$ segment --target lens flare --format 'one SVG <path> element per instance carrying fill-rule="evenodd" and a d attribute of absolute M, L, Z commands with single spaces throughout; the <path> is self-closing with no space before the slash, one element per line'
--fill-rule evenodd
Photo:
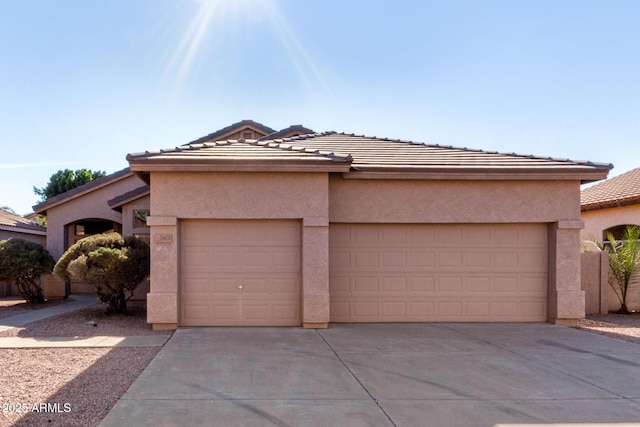
<path fill-rule="evenodd" d="M 189 23 L 183 32 L 163 69 L 162 76 L 163 80 L 170 81 L 175 90 L 179 91 L 192 76 L 197 65 L 204 61 L 203 46 L 211 50 L 219 38 L 213 33 L 223 31 L 226 24 L 239 23 L 247 31 L 255 30 L 258 26 L 246 24 L 258 21 L 265 22 L 271 31 L 276 34 L 287 56 L 290 65 L 295 71 L 297 77 L 310 95 L 321 95 L 333 100 L 334 96 L 316 64 L 290 26 L 274 1 L 270 0 L 195 0 L 195 11 Z"/>

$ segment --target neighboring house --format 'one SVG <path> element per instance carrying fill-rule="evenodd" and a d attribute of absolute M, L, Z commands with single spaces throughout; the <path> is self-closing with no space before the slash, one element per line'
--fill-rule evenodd
<path fill-rule="evenodd" d="M 585 189 L 581 192 L 581 206 L 582 216 L 585 226 L 582 232 L 582 239 L 587 240 L 594 238 L 602 242 L 610 231 L 616 239 L 620 239 L 626 225 L 640 225 L 640 167 L 630 171 L 597 184 Z"/>
<path fill-rule="evenodd" d="M 0 208 L 0 241 L 12 238 L 18 238 L 40 244 L 45 247 L 46 241 L 46 228 L 31 220 L 20 216 Z M 14 285 L 4 282 L 0 282 L 0 296 L 6 296 L 15 294 L 17 290 Z"/>
<path fill-rule="evenodd" d="M 5 240 L 11 238 L 19 238 L 46 246 L 46 228 L 39 224 L 29 219 L 20 216 L 3 209 L 0 209 L 0 240 Z"/>
<path fill-rule="evenodd" d="M 330 132 L 288 138 L 218 141 L 220 135 L 208 136 L 177 148 L 128 155 L 130 170 L 150 185 L 150 226 L 152 259 L 151 290 L 148 296 L 148 320 L 155 329 L 171 329 L 180 326 L 252 325 L 326 327 L 329 322 L 405 322 L 409 321 L 486 322 L 551 322 L 573 325 L 584 316 L 585 293 L 580 289 L 580 184 L 605 179 L 612 165 L 506 154 Z"/>
<path fill-rule="evenodd" d="M 585 226 L 581 234 L 583 243 L 588 250 L 596 249 L 589 241 L 606 241 L 608 233 L 611 233 L 616 240 L 620 240 L 626 227 L 630 225 L 640 225 L 640 167 L 584 189 L 581 193 L 581 213 Z M 632 280 L 627 296 L 627 306 L 631 309 L 636 310 L 640 309 L 640 275 L 636 274 Z M 607 284 L 605 275 L 602 285 L 606 293 L 600 297 L 608 311 L 614 311 L 620 308 L 620 302 Z"/>

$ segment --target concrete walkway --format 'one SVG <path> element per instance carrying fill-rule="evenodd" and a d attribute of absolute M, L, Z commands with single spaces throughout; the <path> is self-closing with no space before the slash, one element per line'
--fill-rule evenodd
<path fill-rule="evenodd" d="M 90 307 L 101 304 L 94 295 L 87 294 L 71 295 L 68 301 L 49 308 L 34 310 L 18 315 L 0 319 L 0 333 L 16 327 L 20 327 L 30 323 L 58 315 Z"/>
<path fill-rule="evenodd" d="M 32 348 L 95 347 L 148 347 L 163 346 L 171 335 L 149 335 L 147 336 L 104 336 L 82 337 L 6 337 L 0 338 L 0 348 Z M 93 295 L 78 294 L 69 297 L 70 301 L 48 308 L 41 309 L 6 318 L 0 319 L 0 333 L 13 328 L 25 326 L 30 323 L 62 314 L 103 304 Z"/>

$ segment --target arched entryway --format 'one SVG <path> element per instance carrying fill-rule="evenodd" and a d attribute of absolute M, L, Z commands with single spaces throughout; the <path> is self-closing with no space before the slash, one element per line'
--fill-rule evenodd
<path fill-rule="evenodd" d="M 86 237 L 111 231 L 122 233 L 122 227 L 120 223 L 109 220 L 92 218 L 90 219 L 84 219 L 76 221 L 65 226 L 65 243 L 64 247 L 65 251 L 72 245 L 78 241 Z"/>

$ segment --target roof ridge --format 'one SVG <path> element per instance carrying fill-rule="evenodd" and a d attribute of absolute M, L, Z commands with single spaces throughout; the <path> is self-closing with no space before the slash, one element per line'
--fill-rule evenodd
<path fill-rule="evenodd" d="M 324 157 L 334 161 L 352 162 L 352 156 L 348 153 L 343 153 L 335 151 L 312 149 L 301 146 L 296 146 L 290 143 L 299 140 L 307 139 L 307 135 L 301 135 L 295 137 L 271 140 L 244 140 L 246 139 L 231 140 L 213 141 L 179 146 L 155 150 L 145 150 L 144 152 L 132 153 L 127 156 L 127 161 L 135 157 L 159 155 L 169 153 L 179 153 L 189 151 L 196 151 L 208 148 L 214 148 L 218 146 L 224 146 L 236 144 L 244 144 L 273 149 L 278 149 L 284 151 L 295 151 L 306 154 L 312 154 Z"/>
<path fill-rule="evenodd" d="M 232 124 L 201 137 L 194 140 L 183 145 L 196 144 L 207 141 L 211 139 L 229 132 L 237 127 L 243 126 L 253 126 L 257 128 L 261 128 L 267 134 L 276 132 L 276 130 L 269 127 L 259 122 L 257 122 L 251 119 L 245 119 L 238 122 Z"/>

